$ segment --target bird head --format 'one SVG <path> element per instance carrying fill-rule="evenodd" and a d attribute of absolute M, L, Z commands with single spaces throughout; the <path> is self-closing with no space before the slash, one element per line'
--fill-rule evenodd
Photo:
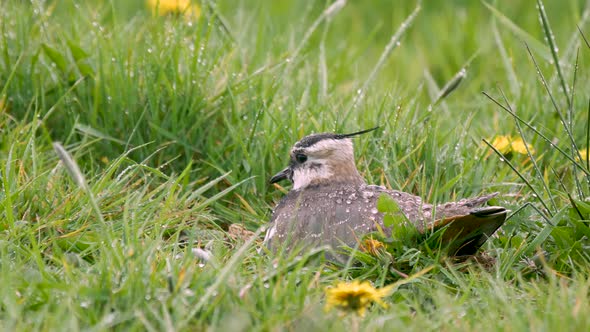
<path fill-rule="evenodd" d="M 274 183 L 284 180 L 288 180 L 293 183 L 293 190 L 302 189 L 311 185 L 326 185 L 338 183 L 361 184 L 365 182 L 356 170 L 353 147 L 351 137 L 369 132 L 379 128 L 377 127 L 369 129 L 349 134 L 324 133 L 308 135 L 296 143 L 291 150 L 289 166 L 278 173 L 270 179 L 270 183 Z"/>

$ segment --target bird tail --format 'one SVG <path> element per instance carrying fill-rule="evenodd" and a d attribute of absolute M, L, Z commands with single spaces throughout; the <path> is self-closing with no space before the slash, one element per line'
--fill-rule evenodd
<path fill-rule="evenodd" d="M 448 246 L 448 252 L 450 256 L 456 256 L 473 255 L 495 232 L 505 222 L 508 210 L 502 207 L 496 206 L 489 206 L 475 209 L 466 214 L 442 219 L 437 221 L 432 225 L 431 230 L 435 232 L 445 227 L 442 237 L 442 243 Z"/>

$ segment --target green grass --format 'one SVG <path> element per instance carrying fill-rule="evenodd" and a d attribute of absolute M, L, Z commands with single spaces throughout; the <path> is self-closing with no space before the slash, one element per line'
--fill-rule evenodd
<path fill-rule="evenodd" d="M 546 1 L 543 11 L 529 1 L 425 1 L 390 53 L 385 47 L 417 5 L 408 1 L 351 1 L 328 16 L 329 1 L 203 1 L 200 20 L 189 22 L 180 17 L 154 17 L 142 1 L 6 1 L 0 2 L 0 328 L 7 330 L 349 330 L 355 319 L 324 312 L 324 288 L 339 280 L 368 279 L 380 287 L 400 278 L 381 261 L 368 257 L 359 264 L 336 269 L 311 256 L 259 255 L 260 236 L 250 240 L 230 238 L 227 229 L 235 223 L 255 232 L 269 220 L 271 209 L 284 194 L 266 181 L 286 165 L 289 147 L 305 134 L 322 131 L 348 132 L 380 125 L 380 131 L 356 139 L 357 166 L 367 181 L 418 194 L 429 201 L 440 202 L 495 191 L 502 193 L 495 202 L 515 212 L 485 250 L 497 263 L 487 270 L 472 264 L 453 265 L 428 252 L 407 248 L 410 274 L 434 265 L 428 274 L 399 288 L 387 301 L 389 309 L 374 307 L 359 324 L 365 330 L 527 330 L 567 329 L 585 331 L 589 328 L 590 244 L 589 162 L 577 156 L 577 150 L 588 148 L 590 50 L 578 28 L 589 38 L 588 5 L 582 1 Z M 529 156 L 516 153 L 501 158 L 481 140 L 492 141 L 496 135 L 522 136 L 536 150 Z M 462 70 L 467 74 L 447 97 L 438 98 Z M 72 159 L 64 164 L 53 147 L 58 141 L 65 148 Z M 198 259 L 192 250 L 198 247 L 212 254 L 209 262 Z"/>

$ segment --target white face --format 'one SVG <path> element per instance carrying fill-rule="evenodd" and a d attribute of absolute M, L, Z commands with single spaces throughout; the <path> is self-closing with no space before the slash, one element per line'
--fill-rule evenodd
<path fill-rule="evenodd" d="M 296 153 L 304 153 L 308 159 L 304 162 L 296 165 L 293 169 L 293 189 L 305 188 L 312 183 L 324 180 L 328 180 L 332 177 L 337 176 L 344 176 L 348 174 L 334 174 L 337 170 L 342 169 L 339 165 L 349 163 L 354 163 L 353 148 L 351 139 L 327 139 L 318 142 L 310 147 L 303 149 L 298 149 L 291 152 Z"/>
<path fill-rule="evenodd" d="M 300 166 L 294 170 L 293 175 L 293 189 L 298 189 L 306 187 L 313 182 L 320 180 L 327 180 L 333 175 L 328 165 L 325 160 L 323 160 L 308 158 L 308 160 L 306 163 L 312 162 L 316 163 L 317 166 L 312 167 Z"/>

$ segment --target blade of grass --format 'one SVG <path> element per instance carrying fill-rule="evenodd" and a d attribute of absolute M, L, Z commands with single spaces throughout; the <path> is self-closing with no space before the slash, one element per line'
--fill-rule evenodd
<path fill-rule="evenodd" d="M 472 55 L 462 67 L 443 87 L 434 101 L 433 104 L 434 105 L 438 104 L 442 100 L 452 93 L 459 85 L 463 79 L 467 76 L 467 70 L 472 61 L 478 56 L 479 50 Z"/>
<path fill-rule="evenodd" d="M 312 24 L 305 33 L 303 38 L 298 45 L 290 57 L 291 59 L 290 64 L 294 63 L 295 58 L 298 57 L 300 52 L 306 44 L 321 23 L 328 19 L 332 17 L 342 9 L 346 4 L 347 0 L 335 0 L 329 7 L 323 11 L 320 15 Z"/>
<path fill-rule="evenodd" d="M 494 35 L 495 42 L 498 50 L 500 54 L 504 68 L 507 74 L 509 84 L 513 95 L 520 96 L 520 84 L 503 42 L 497 27 L 496 19 L 492 23 L 492 28 Z"/>
<path fill-rule="evenodd" d="M 590 149 L 590 99 L 589 99 L 587 112 L 586 133 L 586 153 L 586 169 L 590 171 L 590 154 L 588 153 Z M 584 41 L 588 49 L 590 49 L 590 44 L 587 39 L 585 35 L 581 29 L 579 25 L 577 25 L 578 30 Z"/>
<path fill-rule="evenodd" d="M 182 138 L 178 135 L 172 132 L 165 129 L 153 122 L 150 122 L 149 125 L 164 137 L 168 138 L 172 140 L 176 143 L 182 145 L 187 151 L 191 151 L 195 153 L 202 153 L 189 142 Z"/>
<path fill-rule="evenodd" d="M 11 190 L 12 186 L 10 179 L 13 179 L 12 170 L 11 171 L 12 166 L 11 165 L 13 161 L 13 153 L 14 145 L 11 145 L 7 158 L 6 162 L 3 166 L 2 174 L 1 174 L 5 197 L 4 200 L 4 209 L 8 228 L 12 228 L 15 220 L 14 216 Z"/>
<path fill-rule="evenodd" d="M 326 43 L 326 39 L 328 32 L 330 24 L 330 20 L 328 20 L 324 26 L 323 32 L 319 46 L 319 76 L 320 88 L 318 94 L 318 99 L 322 100 L 327 98 L 328 94 L 328 71 L 326 61 L 326 49 L 325 45 Z"/>
<path fill-rule="evenodd" d="M 393 284 L 386 286 L 387 287 L 392 289 L 392 291 L 393 291 L 397 290 L 400 286 L 413 282 L 417 279 L 423 276 L 430 271 L 436 267 L 432 265 L 431 265 L 405 278 L 393 283 Z"/>
<path fill-rule="evenodd" d="M 506 220 L 508 220 L 510 219 L 521 211 L 528 207 L 532 207 L 534 209 L 540 214 L 542 213 L 532 204 L 533 203 L 527 202 L 512 212 L 507 216 Z"/>
<path fill-rule="evenodd" d="M 574 127 L 573 125 L 574 111 L 573 109 L 576 86 L 579 56 L 579 48 L 576 54 L 576 58 L 574 68 L 573 78 L 570 101 L 570 105 L 568 109 L 568 115 L 569 127 L 573 129 Z M 577 175 L 577 169 L 574 164 L 573 175 L 576 187 L 578 191 L 578 197 L 584 197 L 580 182 Z M 581 154 L 580 155 L 580 150 L 577 149 L 572 151 L 580 162 L 583 162 Z"/>
<path fill-rule="evenodd" d="M 400 44 L 400 40 L 417 16 L 421 9 L 421 2 L 418 3 L 412 12 L 402 23 L 394 35 L 391 37 L 389 42 L 384 49 L 379 59 L 366 79 L 360 89 L 357 90 L 357 94 L 348 110 L 354 109 L 363 98 L 368 87 L 375 78 L 377 73 L 391 54 Z M 348 114 L 351 112 L 345 112 Z"/>
<path fill-rule="evenodd" d="M 551 28 L 545 11 L 543 2 L 541 0 L 537 0 L 537 6 L 544 33 L 552 56 L 554 65 L 556 69 L 560 82 L 562 90 L 568 104 L 568 107 L 571 107 L 571 103 L 568 97 L 568 91 L 562 71 L 558 55 L 557 56 L 558 49 L 553 32 Z"/>
<path fill-rule="evenodd" d="M 116 138 L 102 132 L 89 126 L 84 125 L 79 123 L 74 124 L 74 129 L 86 135 L 117 143 L 123 145 L 125 144 L 125 141 Z"/>
<path fill-rule="evenodd" d="M 576 27 L 578 31 L 574 30 L 571 34 L 568 42 L 564 52 L 561 59 L 567 59 L 572 57 L 574 52 L 579 48 L 580 37 L 579 36 L 579 26 L 586 26 L 590 17 L 590 3 L 587 2 L 584 9 L 578 22 L 576 22 Z"/>
<path fill-rule="evenodd" d="M 579 61 L 579 48 L 576 53 L 576 57 L 574 65 L 574 69 L 572 82 L 572 86 L 570 98 L 570 103 L 568 109 L 568 124 L 570 128 L 573 128 L 574 109 L 573 108 L 577 80 L 577 76 Z M 579 154 L 578 157 L 580 157 Z"/>
<path fill-rule="evenodd" d="M 235 35 L 231 30 L 227 21 L 217 8 L 215 2 L 210 0 L 206 0 L 202 1 L 204 2 L 208 9 L 213 15 L 214 19 L 218 21 L 222 31 L 227 35 L 232 42 L 237 43 L 237 38 L 236 40 Z"/>
<path fill-rule="evenodd" d="M 0 94 L 0 98 L 4 98 L 2 97 L 6 95 L 6 92 L 13 78 L 17 71 L 19 65 L 25 55 L 25 53 L 21 53 L 17 59 L 5 82 L 3 82 L 3 86 L 1 91 Z"/>
<path fill-rule="evenodd" d="M 525 44 L 527 50 L 530 56 L 533 61 L 534 65 L 546 91 L 549 96 L 553 106 L 558 116 L 567 135 L 574 150 L 578 150 L 574 137 L 570 129 L 567 124 L 566 120 L 563 115 L 556 102 L 550 89 L 549 85 L 541 71 L 539 66 L 529 47 Z M 569 99 L 566 91 L 566 99 L 568 99 L 569 104 Z"/>
<path fill-rule="evenodd" d="M 581 29 L 579 25 L 577 25 L 578 30 L 583 39 L 583 40 L 585 43 L 588 49 L 589 48 L 590 50 L 590 44 L 585 35 Z"/>
<path fill-rule="evenodd" d="M 219 198 L 224 196 L 231 191 L 243 183 L 250 180 L 254 178 L 254 176 L 245 179 L 231 186 L 216 194 L 202 202 L 201 202 L 196 206 L 195 207 L 196 210 L 202 209 L 219 199 Z"/>
<path fill-rule="evenodd" d="M 230 174 L 231 174 L 231 170 L 222 175 L 210 181 L 205 184 L 200 186 L 194 191 L 191 194 L 188 198 L 188 200 L 193 200 L 200 196 L 201 195 L 206 191 L 224 179 Z"/>

